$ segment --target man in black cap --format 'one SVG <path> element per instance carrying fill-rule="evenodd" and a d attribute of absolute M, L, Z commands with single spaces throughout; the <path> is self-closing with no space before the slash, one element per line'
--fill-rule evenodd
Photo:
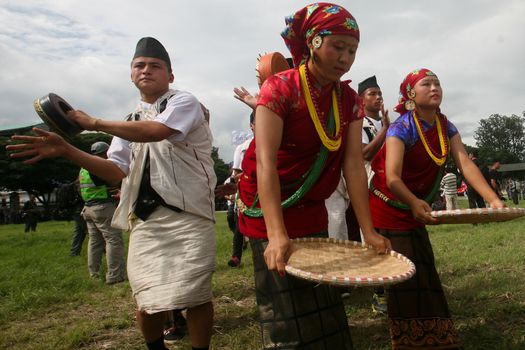
<path fill-rule="evenodd" d="M 33 157 L 25 162 L 30 164 L 45 158 L 63 156 L 113 185 L 122 182 L 120 202 L 113 219 L 112 226 L 130 230 L 128 261 L 128 277 L 137 306 L 137 321 L 149 349 L 165 349 L 163 334 L 166 312 L 177 309 L 187 309 L 187 323 L 191 344 L 194 349 L 208 349 L 213 325 L 213 311 L 211 287 L 212 274 L 215 267 L 214 192 L 216 181 L 211 155 L 212 136 L 199 101 L 190 93 L 168 88 L 174 78 L 168 53 L 158 40 L 147 37 L 139 40 L 131 65 L 131 79 L 140 92 L 141 100 L 137 108 L 127 116 L 126 121 L 112 121 L 93 118 L 81 111 L 70 111 L 67 115 L 84 129 L 109 133 L 115 136 L 108 151 L 108 160 L 82 151 L 67 143 L 57 134 L 34 128 L 38 136 L 13 136 L 13 139 L 27 142 L 8 148 L 15 151 L 12 157 Z"/>
<path fill-rule="evenodd" d="M 388 114 L 388 110 L 384 111 L 384 107 L 382 93 L 375 76 L 371 76 L 358 84 L 358 93 L 362 99 L 364 114 L 362 139 L 363 145 L 363 155 L 366 162 L 367 172 L 370 180 L 371 174 L 370 163 L 385 141 L 386 132 L 390 124 Z"/>
<path fill-rule="evenodd" d="M 358 84 L 358 93 L 362 100 L 362 107 L 364 116 L 362 137 L 363 151 L 363 155 L 369 183 L 373 174 L 370 164 L 376 154 L 384 144 L 387 130 L 390 124 L 388 113 L 384 108 L 382 93 L 375 76 L 371 76 Z M 374 313 L 386 314 L 387 310 L 386 300 L 384 296 L 384 290 L 381 288 L 376 288 L 373 298 L 372 309 Z M 348 219 L 352 215 L 347 215 L 347 223 L 352 221 Z"/>

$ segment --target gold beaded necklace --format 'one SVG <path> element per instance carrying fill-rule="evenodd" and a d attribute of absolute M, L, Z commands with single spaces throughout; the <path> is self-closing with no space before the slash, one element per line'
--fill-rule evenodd
<path fill-rule="evenodd" d="M 441 166 L 445 163 L 448 153 L 448 137 L 445 139 L 439 116 L 436 115 L 435 119 L 438 135 L 441 151 L 441 153 L 436 152 L 429 143 L 424 132 L 423 132 L 418 118 L 415 109 L 413 112 L 413 118 L 420 138 L 426 151 L 434 162 L 439 166 Z"/>
<path fill-rule="evenodd" d="M 318 106 L 317 101 L 314 100 L 311 93 L 310 83 L 308 77 L 306 66 L 304 64 L 299 67 L 300 79 L 309 113 L 314 125 L 323 145 L 331 152 L 337 151 L 340 148 L 342 139 L 341 116 L 338 96 L 335 87 L 332 91 L 332 107 L 335 124 L 335 131 L 334 136 L 330 136 L 327 130 L 327 121 L 323 123 L 319 117 Z"/>

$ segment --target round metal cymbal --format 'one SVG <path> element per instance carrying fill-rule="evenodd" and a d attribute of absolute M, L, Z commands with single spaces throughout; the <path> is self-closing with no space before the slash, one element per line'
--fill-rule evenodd
<path fill-rule="evenodd" d="M 61 97 L 53 93 L 49 93 L 49 94 L 40 98 L 35 100 L 33 104 L 35 110 L 39 116 L 52 131 L 55 131 L 64 136 L 72 137 L 84 130 L 81 127 L 73 121 L 67 116 L 67 112 L 74 109 L 73 107 Z"/>

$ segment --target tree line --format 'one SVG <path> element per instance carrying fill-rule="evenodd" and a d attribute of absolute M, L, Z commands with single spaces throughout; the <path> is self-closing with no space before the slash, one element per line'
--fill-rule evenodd
<path fill-rule="evenodd" d="M 43 204 L 45 209 L 49 208 L 51 194 L 55 188 L 61 184 L 68 183 L 76 179 L 80 168 L 65 159 L 47 159 L 30 166 L 25 165 L 21 161 L 11 159 L 5 149 L 5 145 L 11 142 L 8 136 L 0 136 L 0 188 L 9 191 L 22 190 L 37 196 L 38 200 Z M 525 162 L 525 110 L 521 116 L 513 115 L 509 116 L 494 114 L 485 119 L 481 119 L 474 135 L 476 142 L 475 147 L 466 145 L 468 151 L 477 149 L 479 157 L 487 162 L 496 159 L 503 164 Z M 111 142 L 111 136 L 104 133 L 83 133 L 70 140 L 73 145 L 88 152 L 92 143 L 99 141 Z M 229 166 L 218 156 L 218 147 L 213 147 L 212 156 L 215 163 L 215 170 L 219 184 L 222 184 L 229 175 Z"/>
<path fill-rule="evenodd" d="M 25 191 L 36 196 L 39 202 L 43 204 L 45 212 L 49 212 L 52 192 L 59 186 L 74 181 L 78 176 L 80 168 L 68 160 L 59 158 L 43 160 L 32 165 L 25 165 L 22 161 L 10 158 L 5 146 L 12 142 L 8 136 L 0 136 L 0 189 L 7 191 L 15 191 L 20 190 Z M 111 142 L 112 136 L 104 133 L 83 133 L 74 137 L 69 140 L 71 144 L 80 149 L 89 153 L 92 144 L 98 141 Z M 212 154 L 215 164 L 215 171 L 218 178 L 218 183 L 223 183 L 229 175 L 229 166 L 218 156 L 218 147 L 213 147 Z"/>

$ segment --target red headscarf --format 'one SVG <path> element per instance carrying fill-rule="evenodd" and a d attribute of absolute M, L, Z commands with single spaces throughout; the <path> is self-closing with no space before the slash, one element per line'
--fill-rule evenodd
<path fill-rule="evenodd" d="M 421 68 L 412 71 L 407 75 L 403 81 L 400 86 L 398 105 L 393 109 L 402 115 L 413 109 L 414 108 L 409 108 L 411 103 L 415 107 L 413 101 L 415 97 L 414 88 L 415 84 L 422 79 L 428 76 L 437 76 L 431 71 L 425 68 Z"/>
<path fill-rule="evenodd" d="M 321 36 L 342 34 L 354 36 L 359 41 L 359 31 L 358 26 L 353 16 L 345 9 L 341 6 L 329 3 L 313 3 L 303 8 L 285 19 L 286 27 L 281 34 L 293 58 L 294 66 L 298 66 L 305 61 L 309 56 L 308 43 L 317 35 Z"/>

